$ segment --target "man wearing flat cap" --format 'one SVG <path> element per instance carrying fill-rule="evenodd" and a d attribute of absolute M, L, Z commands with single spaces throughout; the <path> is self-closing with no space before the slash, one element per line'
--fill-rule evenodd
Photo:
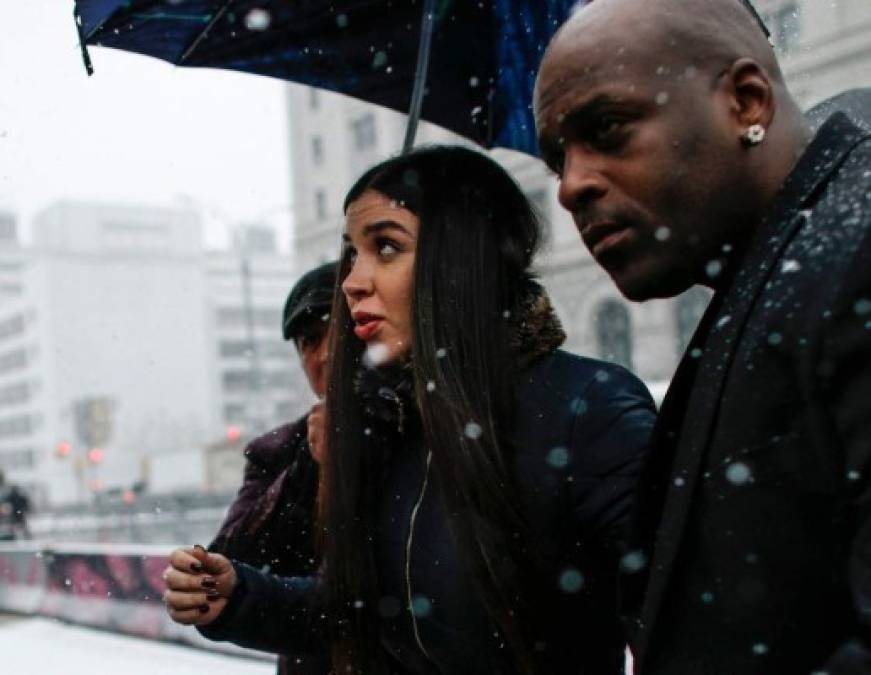
<path fill-rule="evenodd" d="M 322 410 L 319 402 L 310 412 L 296 421 L 277 428 L 252 441 L 245 450 L 246 462 L 243 483 L 215 539 L 209 548 L 230 558 L 266 568 L 282 576 L 310 575 L 317 569 L 313 532 L 319 469 L 317 451 Z M 300 278 L 289 293 L 282 316 L 282 333 L 285 340 L 293 341 L 310 387 L 319 399 L 323 398 L 326 388 L 329 316 L 336 279 L 336 262 L 330 262 L 308 272 Z M 283 657 L 279 658 L 279 674 L 291 672 L 287 663 L 292 659 L 294 675 L 322 675 L 330 670 L 322 661 L 309 656 Z"/>

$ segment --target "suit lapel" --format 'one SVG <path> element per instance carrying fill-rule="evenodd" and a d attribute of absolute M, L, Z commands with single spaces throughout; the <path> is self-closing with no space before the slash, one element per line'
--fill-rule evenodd
<path fill-rule="evenodd" d="M 666 493 L 655 533 L 648 586 L 641 614 L 641 634 L 637 647 L 639 672 L 643 672 L 643 662 L 680 545 L 700 471 L 716 422 L 725 384 L 742 334 L 755 304 L 772 272 L 785 263 L 780 259 L 784 249 L 805 221 L 800 211 L 809 202 L 814 201 L 817 192 L 850 151 L 861 139 L 861 133 L 843 115 L 835 115 L 820 131 L 786 182 L 767 217 L 757 232 L 728 289 L 718 293 L 697 332 L 669 390 L 655 434 L 654 454 L 662 454 L 662 462 L 673 456 L 670 469 L 656 473 L 662 482 L 658 488 Z M 698 360 L 695 369 L 689 360 Z"/>

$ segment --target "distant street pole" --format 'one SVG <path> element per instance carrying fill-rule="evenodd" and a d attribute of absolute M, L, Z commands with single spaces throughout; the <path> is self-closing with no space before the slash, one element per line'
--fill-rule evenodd
<path fill-rule="evenodd" d="M 259 409 L 262 404 L 262 373 L 259 350 L 257 346 L 250 262 L 244 251 L 241 258 L 241 274 L 242 298 L 246 332 L 246 336 L 249 352 L 249 392 L 246 403 L 246 419 L 250 427 L 250 431 L 254 436 L 261 431 L 263 425 L 261 412 Z"/>

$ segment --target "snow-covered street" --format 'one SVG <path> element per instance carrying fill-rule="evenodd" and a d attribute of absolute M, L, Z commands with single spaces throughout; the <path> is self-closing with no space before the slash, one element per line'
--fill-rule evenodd
<path fill-rule="evenodd" d="M 275 671 L 274 663 L 211 653 L 202 650 L 122 636 L 75 626 L 43 618 L 19 618 L 2 616 L 0 620 L 0 652 L 3 656 L 3 672 L 19 675 L 43 675 L 47 673 L 63 673 L 67 675 L 160 675 L 164 673 L 175 675 L 200 675 L 206 672 L 210 675 L 273 675 Z"/>

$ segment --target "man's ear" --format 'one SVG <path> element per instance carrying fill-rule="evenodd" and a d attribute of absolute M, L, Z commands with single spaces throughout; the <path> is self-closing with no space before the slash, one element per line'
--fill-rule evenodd
<path fill-rule="evenodd" d="M 754 59 L 744 57 L 735 61 L 724 75 L 724 82 L 730 102 L 730 112 L 739 135 L 748 128 L 757 124 L 767 129 L 774 118 L 776 106 L 771 78 L 765 69 Z"/>

